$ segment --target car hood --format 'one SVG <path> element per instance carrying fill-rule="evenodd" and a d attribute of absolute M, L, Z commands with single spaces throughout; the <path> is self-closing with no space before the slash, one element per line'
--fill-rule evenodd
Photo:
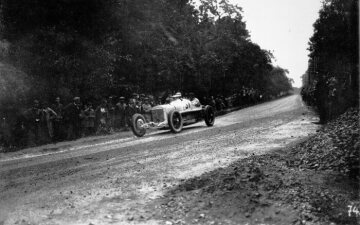
<path fill-rule="evenodd" d="M 153 110 L 160 109 L 164 109 L 165 112 L 168 113 L 172 110 L 176 109 L 176 107 L 172 105 L 168 104 L 163 104 L 165 105 L 159 105 L 155 106 L 152 108 Z"/>

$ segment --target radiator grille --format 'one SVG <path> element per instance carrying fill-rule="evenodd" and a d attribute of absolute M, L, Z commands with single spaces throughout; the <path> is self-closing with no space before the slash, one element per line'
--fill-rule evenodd
<path fill-rule="evenodd" d="M 164 110 L 162 109 L 152 109 L 151 112 L 152 117 L 152 121 L 157 123 L 165 121 L 164 120 Z"/>

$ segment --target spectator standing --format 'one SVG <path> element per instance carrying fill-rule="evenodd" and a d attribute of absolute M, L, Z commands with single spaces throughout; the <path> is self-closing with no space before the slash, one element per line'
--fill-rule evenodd
<path fill-rule="evenodd" d="M 126 106 L 125 99 L 124 97 L 120 97 L 118 103 L 116 105 L 116 112 L 115 110 L 116 118 L 115 127 L 119 129 L 125 129 L 125 114 Z"/>
<path fill-rule="evenodd" d="M 114 129 L 115 125 L 114 127 L 115 121 L 115 104 L 113 102 L 113 98 L 111 95 L 108 100 L 108 107 L 107 107 L 109 112 L 108 123 L 109 132 L 112 133 Z"/>
<path fill-rule="evenodd" d="M 146 121 L 150 121 L 151 119 L 151 109 L 152 107 L 149 101 L 149 99 L 150 98 L 146 97 L 144 98 L 144 102 L 141 107 L 142 111 L 142 113 L 144 116 L 146 120 Z"/>
<path fill-rule="evenodd" d="M 14 126 L 12 128 L 12 143 L 19 147 L 23 147 L 27 146 L 28 135 L 28 131 L 26 125 L 27 125 L 26 112 L 24 113 L 20 113 L 16 115 L 16 118 Z"/>
<path fill-rule="evenodd" d="M 229 106 L 227 99 L 222 95 L 221 94 L 220 98 L 224 106 L 224 109 L 228 108 Z"/>
<path fill-rule="evenodd" d="M 150 104 L 152 105 L 150 106 L 155 106 L 156 104 L 156 103 L 155 99 L 153 95 L 148 95 L 148 99 Z"/>
<path fill-rule="evenodd" d="M 139 101 L 140 99 L 139 100 L 139 95 L 137 93 L 133 93 L 131 98 L 129 99 L 133 99 L 133 100 L 135 103 Z"/>
<path fill-rule="evenodd" d="M 67 122 L 67 138 L 68 140 L 72 140 L 81 137 L 81 117 L 80 119 L 81 111 L 81 106 L 80 97 L 74 97 L 73 102 L 67 105 L 64 109 L 64 115 Z"/>
<path fill-rule="evenodd" d="M 217 111 L 221 111 L 224 107 L 224 104 L 219 96 L 217 96 L 215 100 L 215 106 Z"/>
<path fill-rule="evenodd" d="M 88 110 L 89 116 L 89 120 L 88 127 L 89 135 L 91 135 L 95 133 L 95 122 L 96 116 L 94 108 L 92 103 L 89 103 L 89 106 L 87 112 Z"/>
<path fill-rule="evenodd" d="M 96 134 L 105 133 L 109 133 L 109 124 L 108 126 L 109 116 L 108 104 L 106 100 L 107 99 L 103 99 L 101 104 L 97 107 L 95 111 L 96 117 L 96 122 L 97 126 L 96 130 Z"/>
<path fill-rule="evenodd" d="M 141 94 L 140 93 L 139 98 L 138 100 L 142 103 L 143 103 L 144 98 L 146 97 L 145 94 Z M 141 104 L 141 105 L 142 105 L 142 104 Z"/>
<path fill-rule="evenodd" d="M 202 99 L 203 104 L 205 105 L 209 105 L 209 100 L 205 95 Z"/>
<path fill-rule="evenodd" d="M 142 100 L 140 100 L 136 102 L 135 107 L 135 112 L 137 113 L 141 113 L 142 111 Z"/>
<path fill-rule="evenodd" d="M 40 104 L 38 100 L 34 100 L 33 106 L 26 111 L 25 113 L 26 125 L 25 125 L 28 132 L 27 137 L 27 146 L 31 147 L 36 145 L 39 143 L 41 130 L 40 126 L 41 112 Z"/>
<path fill-rule="evenodd" d="M 55 112 L 57 116 L 56 117 L 53 121 L 54 139 L 54 141 L 60 141 L 64 139 L 64 129 L 63 112 L 64 106 L 61 102 L 60 97 L 56 97 L 55 102 L 52 107 L 52 108 Z"/>
<path fill-rule="evenodd" d="M 95 111 L 92 106 L 92 103 L 87 103 L 89 104 L 84 105 L 84 109 L 82 111 L 83 116 L 82 114 L 83 119 L 82 122 L 83 130 L 83 134 L 87 136 L 87 135 L 91 135 L 94 133 L 95 123 Z"/>
<path fill-rule="evenodd" d="M 45 103 L 44 101 L 43 106 L 41 113 L 41 119 L 40 123 L 41 129 L 41 144 L 49 143 L 54 137 L 53 121 L 57 116 L 56 112 L 52 109 L 51 109 L 46 101 Z"/>
<path fill-rule="evenodd" d="M 216 104 L 215 100 L 213 96 L 211 96 L 209 100 L 209 105 L 213 107 L 213 108 L 217 110 L 216 105 Z"/>
<path fill-rule="evenodd" d="M 136 109 L 137 111 L 136 107 L 136 103 L 135 99 L 131 99 L 130 98 L 129 103 L 126 108 L 126 122 L 129 127 L 131 127 L 132 121 L 132 117 L 136 112 L 137 114 Z"/>
<path fill-rule="evenodd" d="M 4 117 L 2 117 L 0 123 L 0 149 L 1 147 L 1 146 L 8 147 L 10 146 L 11 140 L 11 136 L 10 127 L 8 123 L 6 118 Z"/>

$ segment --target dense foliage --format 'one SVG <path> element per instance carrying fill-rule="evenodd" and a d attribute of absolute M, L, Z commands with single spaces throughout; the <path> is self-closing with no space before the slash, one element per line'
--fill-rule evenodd
<path fill-rule="evenodd" d="M 66 98 L 76 95 L 98 99 L 102 96 L 127 94 L 127 90 L 153 93 L 168 90 L 193 91 L 200 95 L 219 93 L 226 95 L 236 92 L 242 87 L 253 88 L 263 93 L 275 96 L 284 90 L 284 82 L 287 90 L 291 88 L 291 84 L 284 73 L 280 75 L 272 70 L 279 70 L 271 65 L 271 54 L 250 41 L 248 32 L 241 15 L 241 8 L 231 5 L 228 1 L 202 0 L 198 10 L 188 0 L 159 0 L 155 1 L 145 0 L 52 0 L 48 1 L 34 0 L 1 0 L 1 20 L 2 38 L 8 45 L 1 55 L 1 59 L 22 71 L 30 77 L 29 97 L 44 96 L 52 99 L 56 94 Z M 274 80 L 280 79 L 280 87 Z"/>
<path fill-rule="evenodd" d="M 359 82 L 358 78 L 359 72 L 359 38 L 358 40 L 359 27 L 358 0 L 350 0 L 346 1 L 338 0 L 325 0 L 318 19 L 314 25 L 314 33 L 310 40 L 310 61 L 308 70 L 304 82 L 303 97 L 308 103 L 317 107 L 321 121 L 325 122 L 333 118 L 343 112 L 349 107 L 358 104 Z"/>

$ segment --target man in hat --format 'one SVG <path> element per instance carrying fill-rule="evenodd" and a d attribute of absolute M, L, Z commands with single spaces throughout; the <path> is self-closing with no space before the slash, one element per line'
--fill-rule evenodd
<path fill-rule="evenodd" d="M 120 129 L 124 129 L 125 127 L 125 111 L 127 106 L 125 102 L 125 98 L 121 96 L 119 99 L 118 103 L 116 105 L 116 128 Z"/>
<path fill-rule="evenodd" d="M 100 105 L 95 109 L 96 119 L 96 125 L 97 129 L 96 134 L 105 133 L 109 133 L 110 129 L 109 128 L 109 114 L 108 103 L 106 99 L 103 99 Z"/>
<path fill-rule="evenodd" d="M 67 122 L 68 128 L 67 140 L 68 139 L 70 140 L 78 138 L 81 136 L 81 117 L 80 119 L 81 111 L 81 106 L 80 97 L 73 97 L 73 102 L 67 105 L 64 109 L 65 118 Z"/>
<path fill-rule="evenodd" d="M 125 110 L 126 119 L 126 123 L 130 128 L 132 125 L 132 117 L 136 112 L 137 114 L 136 103 L 135 99 L 130 99 L 128 104 Z"/>
<path fill-rule="evenodd" d="M 36 145 L 39 144 L 41 129 L 40 125 L 41 113 L 42 111 L 40 107 L 40 103 L 36 98 L 33 103 L 33 106 L 25 112 L 26 123 L 27 131 L 28 129 L 27 140 L 27 145 L 31 147 Z"/>
<path fill-rule="evenodd" d="M 142 111 L 142 113 L 147 121 L 150 121 L 151 119 L 151 110 L 152 106 L 151 105 L 148 97 L 144 97 L 144 102 L 141 107 Z"/>
<path fill-rule="evenodd" d="M 172 97 L 171 95 L 170 101 L 170 104 L 176 104 L 180 101 L 181 101 L 182 96 L 180 92 L 175 93 Z"/>
<path fill-rule="evenodd" d="M 171 96 L 173 100 L 173 101 L 178 100 L 179 100 L 183 97 L 182 96 L 181 92 L 177 92 L 172 96 Z"/>
<path fill-rule="evenodd" d="M 64 130 L 63 123 L 63 112 L 64 106 L 61 102 L 61 101 L 60 97 L 56 97 L 55 102 L 52 106 L 52 108 L 56 113 L 57 115 L 53 122 L 54 132 L 54 141 L 59 141 L 63 139 L 63 132 L 64 134 L 63 128 Z"/>
<path fill-rule="evenodd" d="M 131 99 L 135 99 L 133 100 L 137 101 L 139 100 L 139 95 L 136 93 L 132 93 L 132 95 Z"/>
<path fill-rule="evenodd" d="M 139 100 L 142 101 L 143 101 L 146 96 L 144 95 L 146 94 L 140 94 Z"/>
<path fill-rule="evenodd" d="M 96 115 L 95 111 L 91 102 L 87 102 L 84 106 L 83 111 L 82 109 L 83 117 L 82 123 L 83 125 L 83 134 L 86 135 L 90 135 L 94 134 L 95 130 L 95 125 Z"/>
<path fill-rule="evenodd" d="M 114 128 L 115 120 L 115 106 L 113 100 L 113 96 L 110 96 L 108 100 L 108 105 L 107 107 L 109 112 L 108 125 L 110 133 L 112 133 Z"/>

